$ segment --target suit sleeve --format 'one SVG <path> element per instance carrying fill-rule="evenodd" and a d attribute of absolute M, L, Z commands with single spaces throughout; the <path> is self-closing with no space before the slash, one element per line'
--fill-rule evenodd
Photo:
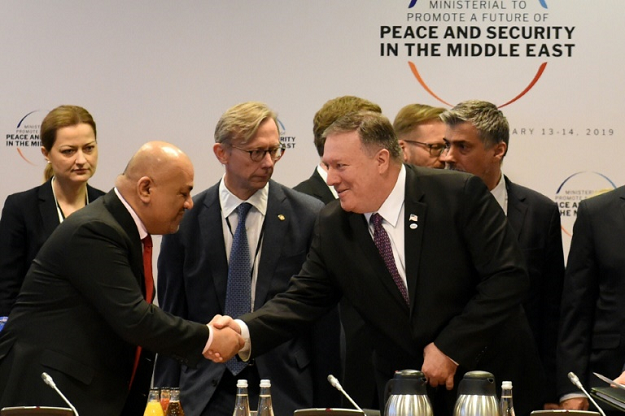
<path fill-rule="evenodd" d="M 591 337 L 595 312 L 595 303 L 599 296 L 598 265 L 596 259 L 591 220 L 588 214 L 586 202 L 582 201 L 579 206 L 577 217 L 575 221 L 565 277 L 561 309 L 561 321 L 557 359 L 558 373 L 558 392 L 560 396 L 579 391 L 567 378 L 568 372 L 573 371 L 583 383 L 588 379 Z"/>
<path fill-rule="evenodd" d="M 5 203 L 0 220 L 0 316 L 8 316 L 17 297 L 27 271 L 27 233 L 24 215 L 24 207 L 20 207 L 10 195 Z"/>
<path fill-rule="evenodd" d="M 434 341 L 438 348 L 454 360 L 471 368 L 475 364 L 496 335 L 498 330 L 515 314 L 519 313 L 521 303 L 525 298 L 529 286 L 529 282 L 522 255 L 514 234 L 508 224 L 503 212 L 482 181 L 476 177 L 470 177 L 465 183 L 461 200 L 466 202 L 460 208 L 461 215 L 456 226 L 466 242 L 478 279 L 473 297 L 469 300 L 461 313 L 451 319 Z"/>
<path fill-rule="evenodd" d="M 58 270 L 67 270 L 67 277 L 76 288 L 100 314 L 120 337 L 132 344 L 141 346 L 155 352 L 170 355 L 188 365 L 194 365 L 200 360 L 209 334 L 206 325 L 190 322 L 171 315 L 144 300 L 137 278 L 130 260 L 130 241 L 120 234 L 119 230 L 101 221 L 95 220 L 77 227 L 64 227 L 60 229 L 64 235 L 57 233 L 59 237 L 58 241 L 67 241 L 66 246 L 58 250 L 71 250 L 75 256 L 59 256 Z"/>

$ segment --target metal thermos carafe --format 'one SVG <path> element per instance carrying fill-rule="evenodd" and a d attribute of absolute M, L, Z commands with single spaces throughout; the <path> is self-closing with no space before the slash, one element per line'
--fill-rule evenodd
<path fill-rule="evenodd" d="M 458 396 L 454 410 L 454 416 L 499 416 L 498 401 L 496 394 L 496 390 L 495 377 L 491 373 L 483 371 L 472 371 L 466 373 L 460 383 L 458 389 Z"/>
<path fill-rule="evenodd" d="M 389 380 L 386 386 L 386 396 L 385 416 L 433 416 L 431 404 L 426 391 L 426 379 L 421 371 L 413 370 L 403 370 L 395 372 L 393 379 Z"/>

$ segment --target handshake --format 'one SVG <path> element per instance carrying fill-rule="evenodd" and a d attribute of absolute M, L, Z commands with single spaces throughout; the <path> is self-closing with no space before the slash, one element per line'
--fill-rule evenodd
<path fill-rule="evenodd" d="M 241 329 L 238 323 L 229 316 L 216 315 L 208 325 L 212 328 L 213 338 L 208 350 L 203 354 L 205 358 L 209 359 L 217 363 L 222 363 L 227 361 L 236 355 L 245 345 L 245 340 L 241 335 Z"/>

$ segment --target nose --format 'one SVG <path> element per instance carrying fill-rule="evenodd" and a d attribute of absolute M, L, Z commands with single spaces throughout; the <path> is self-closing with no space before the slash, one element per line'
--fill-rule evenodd
<path fill-rule="evenodd" d="M 261 159 L 261 164 L 262 166 L 267 168 L 272 167 L 275 165 L 275 162 L 270 153 L 271 152 L 266 152 L 264 155 L 262 161 Z"/>
<path fill-rule="evenodd" d="M 340 182 L 335 170 L 331 168 L 328 168 L 327 175 L 327 184 L 330 186 L 334 186 L 338 184 Z"/>
<path fill-rule="evenodd" d="M 193 200 L 191 195 L 189 194 L 186 199 L 184 205 L 183 204 L 184 209 L 188 210 L 192 209 L 194 205 Z"/>
<path fill-rule="evenodd" d="M 87 162 L 84 154 L 82 150 L 78 149 L 76 153 L 76 158 L 75 162 L 77 165 L 81 165 Z"/>
<path fill-rule="evenodd" d="M 443 151 L 439 157 L 439 160 L 443 163 L 455 162 L 454 161 L 455 159 L 453 147 L 454 146 L 448 145 L 448 147 Z"/>

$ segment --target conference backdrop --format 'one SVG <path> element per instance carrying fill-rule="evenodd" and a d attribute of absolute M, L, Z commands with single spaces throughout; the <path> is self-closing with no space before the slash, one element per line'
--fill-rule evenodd
<path fill-rule="evenodd" d="M 465 99 L 484 99 L 499 105 L 512 126 L 509 152 L 504 161 L 504 172 L 514 181 L 541 192 L 559 203 L 566 252 L 580 199 L 624 184 L 625 174 L 622 165 L 625 97 L 622 79 L 625 1 L 619 0 L 452 0 L 267 0 L 131 0 L 0 0 L 0 86 L 0 161 L 0 200 L 13 193 L 41 184 L 44 165 L 38 134 L 41 121 L 48 111 L 60 104 L 82 105 L 92 113 L 98 125 L 99 165 L 91 184 L 108 191 L 132 154 L 147 140 L 167 140 L 188 152 L 195 166 L 197 192 L 217 182 L 224 172 L 212 152 L 214 124 L 229 106 L 248 100 L 264 101 L 278 113 L 282 140 L 289 150 L 275 168 L 274 179 L 290 187 L 309 177 L 319 160 L 312 143 L 312 116 L 329 99 L 343 95 L 357 95 L 378 103 L 391 121 L 404 104 L 421 103 L 448 108 Z"/>

